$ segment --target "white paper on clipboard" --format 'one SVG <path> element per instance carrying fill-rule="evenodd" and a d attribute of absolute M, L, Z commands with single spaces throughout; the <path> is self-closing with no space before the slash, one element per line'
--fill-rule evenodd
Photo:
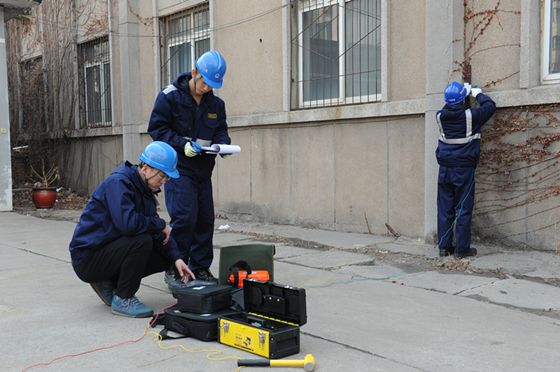
<path fill-rule="evenodd" d="M 214 144 L 210 146 L 201 146 L 201 150 L 202 150 L 209 154 L 231 154 L 238 153 L 241 151 L 240 146 L 235 145 L 219 144 Z"/>

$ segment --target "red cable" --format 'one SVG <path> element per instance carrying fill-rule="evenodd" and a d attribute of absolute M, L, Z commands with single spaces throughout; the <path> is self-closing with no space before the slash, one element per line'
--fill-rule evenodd
<path fill-rule="evenodd" d="M 119 343 L 108 346 L 105 346 L 93 349 L 75 354 L 69 354 L 57 357 L 47 362 L 41 362 L 27 366 L 20 372 L 24 372 L 30 369 L 40 366 L 47 366 L 57 361 L 67 358 L 77 357 L 102 350 L 106 350 L 127 344 L 136 343 L 142 340 L 147 334 L 148 329 L 153 326 L 157 320 L 160 314 L 161 314 L 167 309 L 172 307 L 177 304 L 172 304 L 158 311 L 152 321 L 150 321 L 148 327 L 144 330 L 144 334 L 140 337 L 136 339 L 123 341 Z"/>

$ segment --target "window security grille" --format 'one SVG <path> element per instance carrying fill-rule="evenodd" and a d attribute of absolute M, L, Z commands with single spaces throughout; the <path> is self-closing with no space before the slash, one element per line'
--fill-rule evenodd
<path fill-rule="evenodd" d="M 184 72 L 190 72 L 194 66 L 196 59 L 205 52 L 210 50 L 210 39 L 208 4 L 163 18 L 160 23 L 162 39 L 161 63 L 162 81 L 164 86 L 170 84 L 180 74 Z"/>
<path fill-rule="evenodd" d="M 111 89 L 110 59 L 108 38 L 105 37 L 84 43 L 79 45 L 79 63 L 81 74 L 80 84 L 81 100 L 81 128 L 91 128 L 111 126 L 112 120 Z"/>
<path fill-rule="evenodd" d="M 381 0 L 299 0 L 297 4 L 297 18 L 298 22 L 297 35 L 292 37 L 292 43 L 296 45 L 298 77 L 297 81 L 298 107 L 316 107 L 377 101 L 381 97 Z"/>

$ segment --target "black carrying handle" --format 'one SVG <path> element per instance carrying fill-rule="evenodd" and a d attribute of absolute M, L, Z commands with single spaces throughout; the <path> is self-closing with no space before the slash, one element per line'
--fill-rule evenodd
<path fill-rule="evenodd" d="M 266 359 L 240 359 L 242 360 L 238 360 L 237 366 L 253 367 L 269 367 L 270 365 L 270 361 Z"/>
<path fill-rule="evenodd" d="M 239 270 L 245 270 L 247 273 L 247 277 L 252 271 L 250 265 L 245 261 L 239 260 L 241 261 L 239 261 L 235 263 L 228 269 L 231 274 L 232 272 L 234 279 L 233 286 L 237 288 L 239 283 Z"/>
<path fill-rule="evenodd" d="M 178 339 L 187 338 L 188 336 L 189 335 L 175 336 L 170 336 L 168 333 L 169 329 L 165 328 L 159 332 L 161 339 L 161 340 L 174 339 Z"/>

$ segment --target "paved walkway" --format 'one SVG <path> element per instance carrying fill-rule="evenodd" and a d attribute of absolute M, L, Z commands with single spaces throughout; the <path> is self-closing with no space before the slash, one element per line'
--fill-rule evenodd
<path fill-rule="evenodd" d="M 308 323 L 302 327 L 301 353 L 292 358 L 301 358 L 307 353 L 313 353 L 317 360 L 317 371 L 529 371 L 556 371 L 560 362 L 557 346 L 560 341 L 560 287 L 560 256 L 553 252 L 516 251 L 499 247 L 478 246 L 480 255 L 471 259 L 438 258 L 436 248 L 413 239 L 335 232 L 287 226 L 217 220 L 214 248 L 253 242 L 275 243 L 275 278 L 277 282 L 305 288 L 307 293 Z M 8 338 L 1 349 L 6 370 L 21 370 L 27 366 L 141 337 L 147 322 L 141 319 L 128 319 L 112 315 L 87 285 L 78 280 L 72 270 L 67 249 L 79 212 L 54 210 L 50 212 L 0 213 L 0 322 Z M 235 360 L 210 361 L 206 352 L 194 353 L 180 349 L 162 350 L 149 334 L 137 342 L 58 361 L 49 366 L 40 366 L 35 370 L 149 370 L 235 371 Z M 144 280 L 139 295 L 146 304 L 159 309 L 174 302 L 159 273 Z M 190 349 L 209 349 L 222 351 L 222 356 L 250 358 L 255 356 L 215 343 L 205 343 L 186 339 L 164 342 L 162 346 L 181 345 Z M 212 270 L 217 274 L 219 262 L 216 258 Z M 285 371 L 298 369 L 274 369 Z"/>

